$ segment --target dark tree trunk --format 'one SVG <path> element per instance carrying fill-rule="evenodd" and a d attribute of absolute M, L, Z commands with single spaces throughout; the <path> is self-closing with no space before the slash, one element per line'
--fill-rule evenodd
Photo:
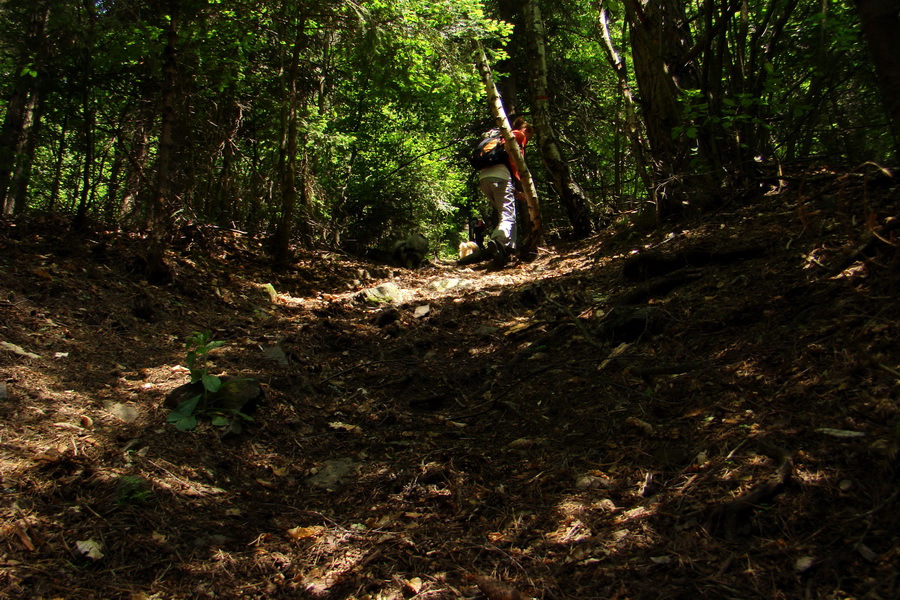
<path fill-rule="evenodd" d="M 525 5 L 526 29 L 532 51 L 528 63 L 534 95 L 534 111 L 533 124 L 537 134 L 538 146 L 551 183 L 568 215 L 576 238 L 582 238 L 591 234 L 593 229 L 589 202 L 586 194 L 578 183 L 573 179 L 568 163 L 562 155 L 552 123 L 550 100 L 549 93 L 544 29 L 537 0 L 526 0 Z"/>
<path fill-rule="evenodd" d="M 63 112 L 63 119 L 60 125 L 59 144 L 57 149 L 51 191 L 48 203 L 48 211 L 52 212 L 55 208 L 59 195 L 61 184 L 64 163 L 67 150 L 68 127 L 70 115 L 69 107 L 65 106 Z"/>
<path fill-rule="evenodd" d="M 9 192 L 15 207 L 13 212 L 20 213 L 26 209 L 28 202 L 28 189 L 30 182 L 32 167 L 40 133 L 42 115 L 44 106 L 43 83 L 42 85 L 43 75 L 39 73 L 34 92 L 29 103 L 29 117 L 26 121 L 26 133 L 20 158 L 16 166 Z"/>
<path fill-rule="evenodd" d="M 639 128 L 635 113 L 635 103 L 627 70 L 627 66 L 617 50 L 609 29 L 609 14 L 602 1 L 598 0 L 598 5 L 600 16 L 600 26 L 608 61 L 616 74 L 621 98 L 623 102 L 625 115 L 624 124 L 625 133 L 634 156 L 638 173 L 646 189 L 653 190 L 653 184 L 648 171 L 646 157 L 646 150 L 642 142 Z M 621 195 L 621 168 L 617 159 L 616 170 L 616 193 Z M 650 198 L 655 201 L 655 197 Z"/>
<path fill-rule="evenodd" d="M 856 0 L 864 34 L 868 43 L 882 93 L 894 143 L 896 159 L 900 161 L 900 0 Z"/>
<path fill-rule="evenodd" d="M 650 10 L 646 11 L 640 0 L 624 0 L 625 13 L 631 29 L 631 39 L 635 76 L 641 95 L 640 102 L 653 163 L 651 199 L 655 199 L 658 218 L 664 219 L 682 211 L 682 199 L 676 181 L 688 173 L 687 154 L 685 144 L 672 134 L 676 127 L 684 125 L 676 82 L 679 73 L 671 71 L 669 61 L 680 44 L 667 38 L 676 37 L 674 25 L 667 22 L 660 6 L 647 5 Z"/>
<path fill-rule="evenodd" d="M 92 81 L 91 56 L 87 56 L 84 61 L 85 71 L 83 79 L 82 102 L 82 136 L 83 148 L 82 183 L 79 201 L 75 217 L 73 221 L 73 227 L 79 230 L 85 223 L 90 203 L 90 194 L 92 187 L 92 174 L 94 167 L 94 130 L 96 115 L 92 97 Z"/>
<path fill-rule="evenodd" d="M 38 103 L 34 95 L 38 91 L 35 84 L 37 75 L 25 72 L 25 67 L 30 66 L 40 72 L 43 68 L 42 63 L 49 45 L 46 41 L 46 25 L 49 14 L 49 2 L 40 2 L 34 7 L 27 37 L 27 42 L 22 49 L 22 55 L 16 68 L 17 77 L 7 104 L 5 117 L 0 133 L 0 213 L 7 215 L 12 214 L 16 208 L 14 195 L 10 193 L 10 186 L 20 157 L 24 154 L 27 126 L 32 119 L 32 110 Z"/>
<path fill-rule="evenodd" d="M 176 95 L 177 65 L 177 48 L 179 36 L 179 2 L 174 2 L 172 7 L 166 32 L 166 42 L 162 56 L 162 82 L 160 104 L 160 126 L 158 147 L 156 159 L 156 183 L 149 200 L 148 219 L 149 233 L 146 272 L 149 281 L 165 281 L 170 275 L 164 260 L 164 254 L 172 233 L 172 221 L 170 215 L 170 207 L 174 204 L 172 196 L 172 166 L 175 149 L 174 134 Z"/>
<path fill-rule="evenodd" d="M 218 183 L 218 189 L 219 205 L 216 209 L 217 221 L 224 226 L 232 222 L 235 214 L 240 210 L 237 205 L 238 197 L 235 167 L 236 149 L 238 142 L 237 138 L 243 119 L 243 108 L 240 103 L 235 101 L 231 106 L 231 119 L 232 125 L 228 136 L 223 142 L 223 157 L 222 167 Z"/>
<path fill-rule="evenodd" d="M 291 260 L 290 243 L 292 235 L 295 210 L 297 202 L 297 192 L 296 177 L 298 126 L 297 122 L 299 65 L 303 32 L 305 24 L 302 18 L 300 23 L 296 25 L 297 36 L 294 42 L 287 73 L 286 96 L 283 101 L 282 114 L 282 141 L 279 161 L 281 192 L 281 214 L 278 221 L 273 243 L 273 251 L 274 265 L 279 268 L 285 268 Z"/>
<path fill-rule="evenodd" d="M 8 193 L 17 158 L 21 151 L 25 128 L 27 107 L 29 98 L 27 81 L 21 75 L 18 79 L 7 105 L 6 113 L 0 137 L 0 203 L 4 215 L 11 215 L 14 210 L 13 198 Z"/>
<path fill-rule="evenodd" d="M 125 173 L 121 193 L 121 198 L 117 200 L 118 208 L 117 220 L 120 226 L 126 223 L 130 225 L 138 224 L 144 228 L 147 224 L 147 207 L 139 205 L 137 198 L 142 185 L 146 190 L 150 187 L 147 182 L 144 173 L 144 167 L 147 159 L 148 141 L 148 136 L 145 124 L 138 122 L 134 131 L 129 131 L 128 136 L 124 141 L 121 150 Z"/>

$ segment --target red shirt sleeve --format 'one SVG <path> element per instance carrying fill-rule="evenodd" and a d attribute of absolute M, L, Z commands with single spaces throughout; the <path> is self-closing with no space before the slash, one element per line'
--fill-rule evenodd
<path fill-rule="evenodd" d="M 525 147 L 527 143 L 527 140 L 524 133 L 520 130 L 513 130 L 512 133 L 518 143 L 521 150 L 524 156 Z M 509 164 L 511 172 L 516 179 L 520 181 L 520 176 L 518 171 L 514 162 L 510 156 Z"/>

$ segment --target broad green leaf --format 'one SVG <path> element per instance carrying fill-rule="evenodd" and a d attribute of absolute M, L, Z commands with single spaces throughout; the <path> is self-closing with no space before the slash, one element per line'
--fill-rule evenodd
<path fill-rule="evenodd" d="M 197 395 L 181 403 L 172 411 L 170 413 L 168 417 L 168 422 L 176 422 L 193 414 L 202 396 L 201 395 Z"/>
<path fill-rule="evenodd" d="M 180 420 L 175 423 L 177 429 L 183 431 L 192 430 L 197 424 L 197 420 L 195 416 L 190 416 Z"/>
<path fill-rule="evenodd" d="M 215 375 L 204 374 L 202 377 L 202 381 L 205 389 L 210 392 L 214 393 L 218 391 L 222 384 L 221 379 Z"/>

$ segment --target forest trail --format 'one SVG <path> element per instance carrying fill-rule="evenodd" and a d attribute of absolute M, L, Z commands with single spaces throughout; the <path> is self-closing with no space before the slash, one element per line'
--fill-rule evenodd
<path fill-rule="evenodd" d="M 897 244 L 887 233 L 898 206 L 897 182 L 849 173 L 811 181 L 802 196 L 789 190 L 750 206 L 734 205 L 651 237 L 613 229 L 586 241 L 543 249 L 536 260 L 497 271 L 436 262 L 418 271 L 396 270 L 328 252 L 304 253 L 286 273 L 269 271 L 259 242 L 233 232 L 201 230 L 170 253 L 171 281 L 151 286 L 139 276 L 139 240 L 111 232 L 75 234 L 46 220 L 0 227 L 0 423 L 0 524 L 0 598 L 490 598 L 892 598 L 900 594 L 900 503 L 897 492 L 900 377 Z M 265 399 L 241 434 L 229 435 L 205 421 L 188 433 L 166 423 L 165 395 L 188 380 L 184 342 L 196 330 L 226 343 L 212 353 L 213 371 L 257 379 Z M 392 282 L 406 294 L 398 305 L 370 305 L 362 292 Z"/>

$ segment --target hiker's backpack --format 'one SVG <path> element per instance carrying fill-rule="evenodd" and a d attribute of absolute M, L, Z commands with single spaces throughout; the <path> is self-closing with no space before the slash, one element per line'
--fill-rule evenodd
<path fill-rule="evenodd" d="M 473 168 L 479 170 L 495 165 L 508 163 L 508 155 L 503 143 L 504 141 L 499 129 L 493 129 L 486 133 L 484 139 L 479 142 L 469 157 L 469 161 Z"/>

